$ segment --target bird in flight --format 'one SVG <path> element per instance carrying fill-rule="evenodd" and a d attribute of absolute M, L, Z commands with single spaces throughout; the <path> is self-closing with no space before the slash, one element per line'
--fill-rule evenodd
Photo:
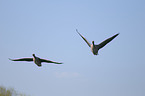
<path fill-rule="evenodd" d="M 8 58 L 11 60 L 14 61 L 26 61 L 30 62 L 33 61 L 37 66 L 41 67 L 42 66 L 41 63 L 43 62 L 50 63 L 59 64 L 63 64 L 61 63 L 60 63 L 48 60 L 39 58 L 40 57 L 36 57 L 35 54 L 32 54 L 33 58 L 27 58 L 13 59 Z"/>
<path fill-rule="evenodd" d="M 81 35 L 76 28 L 77 33 L 83 38 L 83 39 L 88 45 L 91 49 L 91 50 L 94 55 L 98 55 L 98 53 L 99 49 L 103 48 L 106 44 L 113 40 L 115 37 L 119 35 L 119 33 L 118 33 L 111 37 L 105 40 L 99 44 L 97 45 L 94 44 L 94 41 L 92 41 L 92 44 L 89 43 L 86 38 Z"/>

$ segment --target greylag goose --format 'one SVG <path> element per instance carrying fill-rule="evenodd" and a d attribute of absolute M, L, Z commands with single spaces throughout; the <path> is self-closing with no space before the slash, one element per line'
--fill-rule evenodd
<path fill-rule="evenodd" d="M 83 38 L 83 39 L 88 45 L 91 49 L 91 50 L 94 55 L 98 55 L 99 48 L 100 50 L 102 48 L 111 41 L 117 36 L 120 34 L 118 33 L 107 39 L 100 43 L 101 44 L 95 45 L 93 40 L 91 45 L 90 43 L 89 43 L 86 38 L 81 35 L 76 28 L 77 33 Z"/>
<path fill-rule="evenodd" d="M 33 61 L 36 65 L 40 67 L 41 65 L 42 67 L 41 63 L 43 62 L 50 63 L 59 64 L 63 64 L 61 63 L 60 63 L 48 60 L 39 58 L 40 57 L 36 57 L 35 54 L 32 54 L 33 58 L 27 58 L 13 59 L 8 58 L 11 60 L 14 61 L 29 61 L 27 62 Z"/>

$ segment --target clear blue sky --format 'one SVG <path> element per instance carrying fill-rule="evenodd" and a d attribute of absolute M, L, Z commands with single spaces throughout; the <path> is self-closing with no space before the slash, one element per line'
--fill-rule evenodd
<path fill-rule="evenodd" d="M 0 68 L 0 85 L 6 86 L 7 88 L 11 87 L 22 93 L 33 96 L 145 96 L 145 0 L 0 0 L 0 61 L 1 59 Z M 76 27 L 80 33 L 90 41 L 94 40 L 96 44 L 113 35 L 119 32 L 120 35 L 99 51 L 99 56 L 94 56 L 87 45 L 75 31 Z M 7 59 L 10 58 L 32 57 L 33 52 L 37 56 L 43 58 L 65 63 L 62 65 L 56 65 L 44 63 L 42 67 L 37 67 L 34 63 L 24 62 L 13 62 Z"/>

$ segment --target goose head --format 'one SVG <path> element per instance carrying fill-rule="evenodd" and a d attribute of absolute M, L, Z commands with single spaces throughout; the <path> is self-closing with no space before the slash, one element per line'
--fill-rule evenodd
<path fill-rule="evenodd" d="M 33 57 L 36 57 L 35 54 L 32 54 Z"/>
<path fill-rule="evenodd" d="M 94 45 L 95 45 L 93 40 L 92 43 Z"/>

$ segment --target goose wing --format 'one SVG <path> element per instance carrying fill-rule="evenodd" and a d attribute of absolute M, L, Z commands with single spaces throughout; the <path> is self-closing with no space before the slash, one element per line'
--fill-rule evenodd
<path fill-rule="evenodd" d="M 14 59 L 10 59 L 9 57 L 9 60 L 16 61 L 30 61 L 28 62 L 33 61 L 33 58 L 26 58 Z"/>
<path fill-rule="evenodd" d="M 42 63 L 43 62 L 50 63 L 59 64 L 63 64 L 61 63 L 52 61 L 44 59 L 40 59 Z"/>
<path fill-rule="evenodd" d="M 117 34 L 105 40 L 98 45 L 99 46 L 99 50 L 100 49 L 105 46 L 105 45 L 111 41 L 117 36 L 120 34 L 118 32 Z"/>
<path fill-rule="evenodd" d="M 77 33 L 83 38 L 83 40 L 89 45 L 87 46 L 91 47 L 91 45 L 87 40 L 87 39 L 80 34 L 76 28 Z"/>

